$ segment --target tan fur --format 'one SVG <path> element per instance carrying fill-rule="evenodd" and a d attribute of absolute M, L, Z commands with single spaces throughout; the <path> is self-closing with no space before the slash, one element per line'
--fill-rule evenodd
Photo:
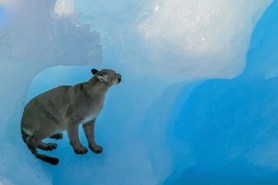
<path fill-rule="evenodd" d="M 121 81 L 121 75 L 112 70 L 105 69 L 100 71 L 92 70 L 95 75 L 87 82 L 82 83 L 72 86 L 60 86 L 45 92 L 32 99 L 25 107 L 22 119 L 21 127 L 23 134 L 23 138 L 27 145 L 35 156 L 36 151 L 32 151 L 37 148 L 45 150 L 53 150 L 58 146 L 54 143 L 46 143 L 42 142 L 43 139 L 51 137 L 59 137 L 56 135 L 62 132 L 62 131 L 67 130 L 70 142 L 76 154 L 84 154 L 88 151 L 86 147 L 81 144 L 79 140 L 78 129 L 79 124 L 82 123 L 84 131 L 88 141 L 89 148 L 96 153 L 101 153 L 103 149 L 101 146 L 97 145 L 94 138 L 95 120 L 102 109 L 106 93 L 112 85 L 117 84 Z M 44 158 L 37 157 L 52 164 L 58 163 L 58 161 L 52 162 Z"/>

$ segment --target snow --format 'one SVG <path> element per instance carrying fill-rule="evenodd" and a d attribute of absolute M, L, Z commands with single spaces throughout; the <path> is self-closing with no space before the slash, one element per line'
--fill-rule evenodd
<path fill-rule="evenodd" d="M 0 1 L 0 63 L 2 71 L 0 81 L 2 85 L 0 93 L 2 111 L 0 128 L 1 150 L 0 184 L 8 185 L 27 184 L 57 185 L 62 184 L 145 185 L 222 184 L 277 184 L 277 116 L 276 89 L 277 67 L 276 63 L 277 3 L 270 0 L 219 0 L 213 1 L 197 0 L 166 0 L 136 1 L 120 0 L 115 3 L 105 0 L 19 0 Z M 88 80 L 91 76 L 90 71 L 93 68 L 112 68 L 122 74 L 123 83 L 110 89 L 104 108 L 97 122 L 97 142 L 104 147 L 104 154 L 97 155 L 91 152 L 82 156 L 75 155 L 70 146 L 66 133 L 63 140 L 58 141 L 58 149 L 50 154 L 60 158 L 60 164 L 54 167 L 39 161 L 31 155 L 21 138 L 19 127 L 23 106 L 34 96 L 60 84 L 72 84 Z M 80 129 L 81 143 L 86 143 L 85 137 Z"/>

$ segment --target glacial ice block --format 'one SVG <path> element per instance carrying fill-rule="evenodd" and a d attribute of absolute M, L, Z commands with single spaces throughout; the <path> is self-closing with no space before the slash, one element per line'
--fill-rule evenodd
<path fill-rule="evenodd" d="M 183 138 L 177 140 L 175 133 L 168 133 L 175 125 L 175 118 L 186 119 L 177 116 L 183 109 L 190 94 L 189 102 L 199 95 L 193 90 L 199 83 L 189 86 L 187 82 L 198 79 L 217 78 L 233 78 L 243 70 L 252 31 L 263 12 L 272 1 L 268 0 L 221 1 L 169 0 L 136 1 L 120 0 L 116 3 L 106 0 L 74 0 L 59 0 L 57 5 L 55 0 L 6 0 L 5 4 L 7 12 L 8 26 L 0 26 L 0 63 L 1 67 L 0 80 L 1 85 L 0 98 L 3 114 L 1 114 L 0 139 L 4 142 L 1 151 L 0 184 L 56 184 L 85 184 L 89 182 L 93 184 L 114 185 L 147 185 L 164 184 L 166 179 L 178 184 L 184 180 L 179 176 L 197 168 L 186 168 L 195 162 L 202 161 L 189 148 L 180 148 L 184 143 Z M 58 65 L 88 65 L 100 68 L 115 68 L 123 73 L 123 84 L 112 90 L 99 122 L 97 134 L 98 141 L 105 146 L 104 155 L 96 156 L 91 153 L 85 156 L 76 156 L 72 151 L 66 138 L 59 143 L 58 150 L 51 154 L 62 158 L 61 165 L 54 169 L 34 159 L 20 138 L 19 127 L 21 113 L 25 102 L 24 94 L 32 80 L 41 86 L 33 86 L 33 94 L 27 94 L 31 97 L 42 90 L 49 88 L 47 81 L 54 84 L 63 83 L 72 83 L 89 79 L 88 68 L 73 67 L 69 68 L 63 67 L 47 68 Z M 197 152 L 204 152 L 197 144 L 205 144 L 201 137 L 193 144 Z M 193 124 L 192 131 L 199 131 Z M 190 137 L 190 130 L 186 130 L 187 136 Z M 43 72 L 33 79 L 42 69 Z M 205 131 L 211 127 L 203 127 Z M 85 139 L 81 134 L 82 143 Z M 202 104 L 197 97 L 197 103 Z M 104 63 L 101 62 L 103 53 Z M 213 148 L 208 147 L 213 152 Z"/>

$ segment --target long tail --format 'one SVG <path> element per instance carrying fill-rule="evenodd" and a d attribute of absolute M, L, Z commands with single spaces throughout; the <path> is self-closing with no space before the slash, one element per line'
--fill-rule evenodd
<path fill-rule="evenodd" d="M 29 144 L 28 143 L 26 140 L 29 135 L 22 130 L 24 129 L 21 129 L 21 132 L 24 143 L 25 142 L 29 149 L 35 157 L 45 162 L 49 163 L 53 165 L 57 165 L 59 163 L 59 159 L 57 158 L 52 157 L 45 155 L 39 153 L 36 147 Z"/>

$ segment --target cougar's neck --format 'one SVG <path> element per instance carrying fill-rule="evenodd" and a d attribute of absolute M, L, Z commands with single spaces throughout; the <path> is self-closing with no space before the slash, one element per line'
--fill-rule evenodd
<path fill-rule="evenodd" d="M 90 94 L 101 95 L 105 96 L 105 95 L 109 89 L 109 85 L 101 82 L 95 78 L 93 78 L 87 82 L 87 87 L 88 91 Z"/>

